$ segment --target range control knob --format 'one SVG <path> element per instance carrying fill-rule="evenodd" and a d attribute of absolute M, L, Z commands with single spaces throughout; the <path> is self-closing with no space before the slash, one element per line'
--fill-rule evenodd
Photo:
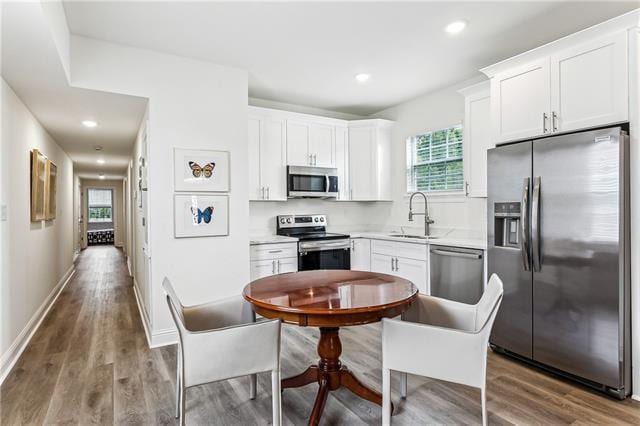
<path fill-rule="evenodd" d="M 283 224 L 285 223 L 285 218 L 280 218 L 280 223 Z"/>
<path fill-rule="evenodd" d="M 316 216 L 314 219 L 315 222 L 318 222 L 319 220 L 318 216 L 317 218 Z"/>
<path fill-rule="evenodd" d="M 325 220 L 325 218 L 324 217 L 320 217 L 320 222 L 324 222 Z"/>
<path fill-rule="evenodd" d="M 292 223 L 292 219 L 291 218 L 287 218 L 286 221 L 288 223 Z"/>

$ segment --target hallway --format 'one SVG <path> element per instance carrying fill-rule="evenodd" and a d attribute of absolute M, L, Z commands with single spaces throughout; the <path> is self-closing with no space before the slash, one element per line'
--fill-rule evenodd
<path fill-rule="evenodd" d="M 76 262 L 76 271 L 14 368 L 0 389 L 0 425 L 33 424 L 174 424 L 175 345 L 152 350 L 148 347 L 123 253 L 112 246 L 96 246 L 84 250 Z M 488 398 L 489 420 L 491 424 L 569 424 L 573 423 L 606 424 L 640 424 L 640 406 L 631 400 L 616 401 L 503 357 L 489 354 L 488 375 Z M 240 378 L 201 386 L 187 391 L 187 424 L 265 424 L 271 413 L 270 375 L 259 374 L 257 400 L 248 400 L 248 379 Z M 480 419 L 479 392 L 467 387 L 412 376 L 409 380 L 409 399 L 402 401 L 393 396 L 397 406 L 394 424 L 477 424 Z M 378 324 L 345 328 L 342 334 L 344 361 L 366 382 L 375 387 L 380 387 L 380 332 Z M 343 390 L 331 394 L 323 418 L 323 424 L 380 424 L 380 409 Z M 282 376 L 286 377 L 301 371 L 315 360 L 316 330 L 284 325 L 282 342 Z M 317 387 L 310 385 L 283 393 L 283 424 L 305 424 Z M 392 388 L 399 389 L 395 375 Z"/>

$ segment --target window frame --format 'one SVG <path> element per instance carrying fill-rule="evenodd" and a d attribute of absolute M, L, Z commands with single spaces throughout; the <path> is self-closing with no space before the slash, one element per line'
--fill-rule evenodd
<path fill-rule="evenodd" d="M 114 197 L 115 193 L 114 188 L 98 187 L 91 187 L 87 188 L 86 201 L 87 223 L 97 224 L 100 223 L 115 223 L 114 212 Z M 93 205 L 89 204 L 89 194 L 91 190 L 100 191 L 109 191 L 111 194 L 111 204 L 95 204 Z M 111 211 L 111 215 L 110 219 L 106 220 L 102 219 L 91 219 L 90 212 L 91 208 L 109 208 Z"/>
<path fill-rule="evenodd" d="M 404 163 L 404 174 L 405 198 L 409 198 L 414 192 L 421 192 L 430 197 L 441 197 L 450 198 L 450 202 L 458 199 L 463 202 L 467 194 L 466 190 L 467 178 L 467 172 L 466 161 L 468 153 L 465 136 L 465 130 L 463 121 L 457 121 L 455 123 L 443 126 L 438 126 L 421 131 L 415 132 L 405 138 L 404 149 L 405 154 Z M 407 147 L 409 140 L 417 136 L 449 129 L 459 127 L 462 131 L 462 159 L 462 173 L 463 183 L 460 190 L 419 190 L 411 191 L 409 187 L 408 176 L 409 170 L 408 165 L 409 161 Z"/>

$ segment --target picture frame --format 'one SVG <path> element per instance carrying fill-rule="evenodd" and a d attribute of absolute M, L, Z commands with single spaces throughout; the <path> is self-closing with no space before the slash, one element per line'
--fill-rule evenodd
<path fill-rule="evenodd" d="M 230 171 L 229 152 L 225 151 L 192 149 L 174 148 L 174 188 L 176 192 L 229 192 Z"/>
<path fill-rule="evenodd" d="M 174 238 L 181 238 L 204 237 L 217 236 L 229 236 L 229 197 L 225 194 L 205 194 L 191 193 L 189 194 L 174 194 Z"/>
<path fill-rule="evenodd" d="M 30 166 L 31 170 L 31 181 L 30 212 L 31 222 L 35 222 L 45 220 L 46 214 L 47 168 L 47 158 L 37 149 L 33 149 L 30 154 L 31 156 Z"/>
<path fill-rule="evenodd" d="M 57 166 L 51 161 L 47 159 L 46 166 L 46 179 L 45 202 L 45 220 L 54 220 L 56 217 L 56 211 L 57 205 L 56 201 L 57 191 Z"/>

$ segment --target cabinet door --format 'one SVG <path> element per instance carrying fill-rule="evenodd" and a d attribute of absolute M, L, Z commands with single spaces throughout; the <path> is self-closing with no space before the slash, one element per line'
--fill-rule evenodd
<path fill-rule="evenodd" d="M 261 200 L 263 196 L 262 187 L 260 181 L 260 144 L 262 132 L 262 118 L 250 116 L 248 120 L 248 149 L 249 185 L 249 200 Z"/>
<path fill-rule="evenodd" d="M 419 290 L 422 294 L 429 294 L 428 290 L 427 281 L 428 274 L 427 267 L 427 262 L 418 260 L 396 257 L 396 267 L 393 273 L 395 275 L 406 279 L 412 282 Z"/>
<path fill-rule="evenodd" d="M 278 273 L 283 273 L 298 272 L 298 261 L 297 257 L 293 258 L 286 258 L 280 259 L 276 261 L 277 265 L 277 269 Z"/>
<path fill-rule="evenodd" d="M 250 278 L 252 281 L 261 278 L 265 277 L 270 276 L 276 273 L 276 260 L 263 260 L 261 261 L 251 261 L 250 272 Z"/>
<path fill-rule="evenodd" d="M 336 156 L 336 162 L 335 167 L 337 168 L 338 184 L 338 194 L 337 201 L 345 201 L 349 200 L 349 170 L 348 133 L 348 129 L 346 128 L 336 127 L 336 142 L 335 146 Z"/>
<path fill-rule="evenodd" d="M 359 238 L 351 239 L 351 270 L 367 271 L 371 271 L 371 240 Z"/>
<path fill-rule="evenodd" d="M 556 115 L 551 126 L 559 131 L 568 131 L 604 125 L 628 120 L 628 116 L 626 32 L 622 31 L 561 52 L 551 58 L 552 112 Z"/>
<path fill-rule="evenodd" d="M 549 58 L 544 59 L 497 74 L 492 80 L 492 105 L 494 117 L 495 137 L 498 142 L 505 142 L 537 136 L 548 132 L 550 128 L 549 114 L 550 110 L 550 81 Z"/>
<path fill-rule="evenodd" d="M 310 130 L 310 124 L 302 121 L 287 120 L 287 165 L 306 166 L 311 165 L 309 154 Z"/>
<path fill-rule="evenodd" d="M 488 91 L 468 96 L 465 101 L 465 119 L 463 136 L 465 140 L 465 166 L 467 173 L 468 195 L 472 197 L 486 197 L 487 193 L 486 178 L 487 150 L 492 147 L 490 111 L 491 99 Z"/>
<path fill-rule="evenodd" d="M 381 273 L 395 275 L 393 264 L 395 261 L 394 257 L 386 255 L 371 253 L 371 272 Z"/>
<path fill-rule="evenodd" d="M 351 200 L 371 200 L 375 199 L 375 182 L 374 178 L 375 160 L 376 159 L 374 150 L 375 136 L 376 129 L 373 127 L 349 128 L 349 173 L 350 195 Z"/>
<path fill-rule="evenodd" d="M 266 118 L 263 123 L 264 132 L 260 147 L 260 176 L 261 186 L 265 188 L 265 198 L 269 200 L 274 200 L 287 201 L 286 174 L 286 122 L 284 119 Z"/>
<path fill-rule="evenodd" d="M 335 127 L 322 124 L 312 123 L 310 127 L 309 153 L 312 157 L 312 165 L 320 167 L 335 167 Z"/>

